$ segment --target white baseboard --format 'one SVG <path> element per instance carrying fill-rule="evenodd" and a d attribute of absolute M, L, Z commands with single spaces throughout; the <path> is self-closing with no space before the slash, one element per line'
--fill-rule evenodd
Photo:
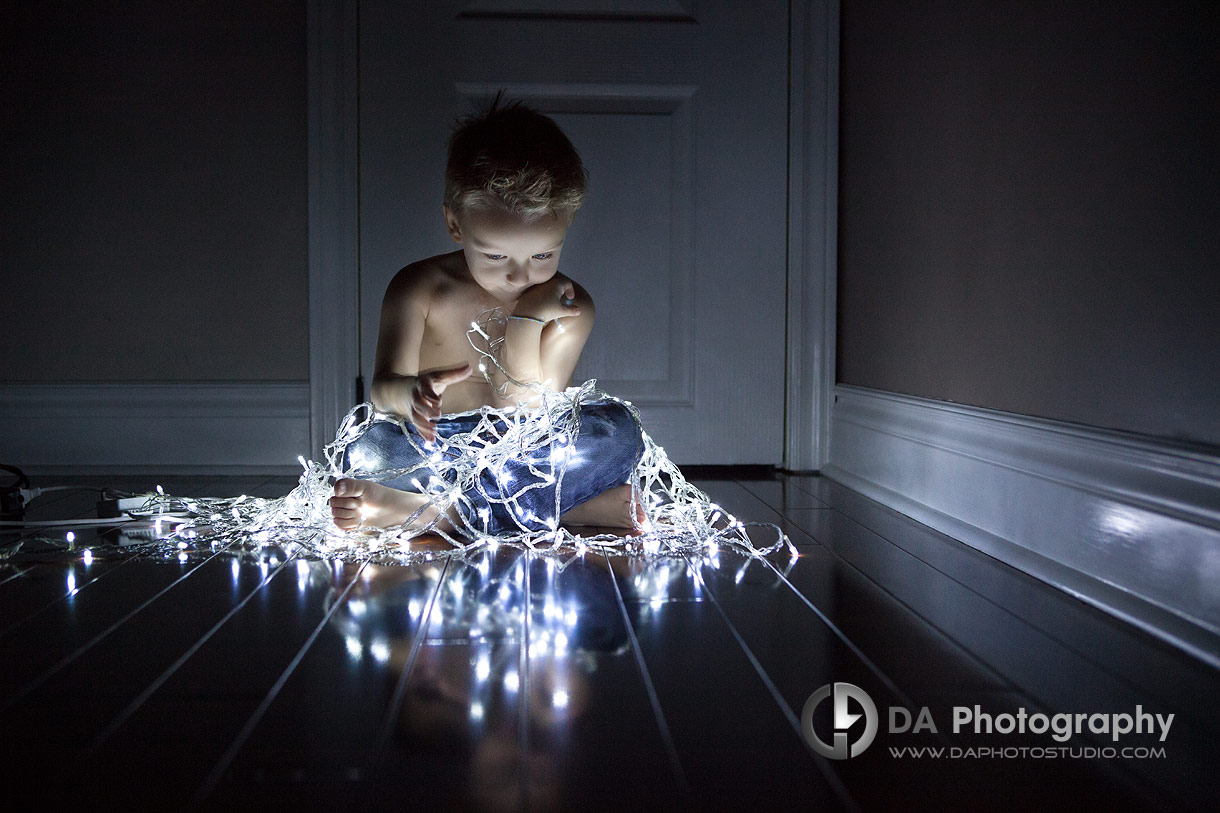
<path fill-rule="evenodd" d="M 839 384 L 831 414 L 830 463 L 822 473 L 913 518 L 1127 620 L 1220 666 L 1220 456 L 1111 431 Z"/>
<path fill-rule="evenodd" d="M 0 461 L 18 466 L 27 472 L 228 473 L 299 473 L 298 455 L 310 456 L 309 410 L 310 394 L 308 382 L 159 382 L 145 383 L 0 384 Z"/>

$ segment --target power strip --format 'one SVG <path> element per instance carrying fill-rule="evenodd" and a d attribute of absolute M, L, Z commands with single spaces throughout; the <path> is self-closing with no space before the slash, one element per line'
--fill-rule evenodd
<path fill-rule="evenodd" d="M 97 504 L 97 517 L 102 518 L 118 518 L 130 511 L 138 509 L 146 505 L 149 500 L 159 495 L 151 494 L 123 498 L 99 500 Z"/>

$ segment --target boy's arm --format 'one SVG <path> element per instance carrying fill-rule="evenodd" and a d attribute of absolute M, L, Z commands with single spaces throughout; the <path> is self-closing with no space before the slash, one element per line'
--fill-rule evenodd
<path fill-rule="evenodd" d="M 522 383 L 547 382 L 550 389 L 561 390 L 570 385 L 574 371 L 593 325 L 595 313 L 592 300 L 587 291 L 562 275 L 558 275 L 553 279 L 532 288 L 518 302 L 513 316 L 524 316 L 529 318 L 508 318 L 501 363 L 512 378 Z M 529 403 L 538 397 L 531 389 L 515 387 L 510 382 L 498 396 L 498 406 Z"/>
<path fill-rule="evenodd" d="M 401 271 L 392 281 L 383 299 L 373 379 L 370 394 L 375 408 L 379 411 L 399 415 L 410 421 L 427 441 L 435 439 L 434 422 L 441 412 L 441 394 L 446 386 L 469 377 L 471 370 L 469 365 L 423 373 L 419 373 L 419 357 L 431 291 L 426 275 L 418 268 L 409 266 Z"/>
<path fill-rule="evenodd" d="M 574 294 L 574 307 L 579 309 L 579 314 L 561 319 L 562 331 L 553 323 L 544 328 L 541 344 L 541 363 L 543 380 L 550 379 L 554 390 L 562 390 L 571 385 L 575 370 L 595 321 L 595 307 L 592 299 L 585 289 L 573 282 Z"/>

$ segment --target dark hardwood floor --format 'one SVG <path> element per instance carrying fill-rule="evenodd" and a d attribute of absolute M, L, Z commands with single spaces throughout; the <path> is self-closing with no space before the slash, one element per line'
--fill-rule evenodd
<path fill-rule="evenodd" d="M 131 809 L 669 809 L 1048 809 L 1216 809 L 1220 799 L 1220 672 L 1124 623 L 823 478 L 700 481 L 699 485 L 742 519 L 781 524 L 800 552 L 755 560 L 726 550 L 703 559 L 633 559 L 590 554 L 566 563 L 503 548 L 456 561 L 399 566 L 311 561 L 279 549 L 250 553 L 203 547 L 159 558 L 137 555 L 114 530 L 60 527 L 5 532 L 0 563 L 0 718 L 5 796 L 20 809 L 115 803 Z M 867 750 L 846 760 L 816 754 L 801 730 L 803 709 L 814 690 L 839 681 L 859 687 L 875 704 L 879 731 Z M 279 496 L 296 484 L 291 477 L 39 477 L 42 482 L 199 496 Z M 954 717 L 976 711 L 997 723 L 1089 713 L 1094 728 L 1142 713 L 1174 717 L 1167 734 L 1082 731 L 1060 742 L 1053 733 L 954 730 Z M 58 520 L 94 516 L 96 492 L 56 491 L 35 500 L 27 520 Z M 828 744 L 835 732 L 830 701 L 817 704 L 812 728 Z M 919 733 L 891 731 L 892 723 L 915 722 L 927 707 Z M 866 724 L 841 729 L 855 742 Z"/>

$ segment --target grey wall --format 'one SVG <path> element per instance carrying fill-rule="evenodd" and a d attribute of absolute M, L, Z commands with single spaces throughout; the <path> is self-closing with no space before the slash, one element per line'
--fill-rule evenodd
<path fill-rule="evenodd" d="M 142 2 L 4 3 L 0 8 L 0 163 L 0 381 L 59 382 L 71 381 L 298 380 L 308 379 L 307 244 L 306 18 L 304 2 Z"/>
<path fill-rule="evenodd" d="M 955 0 L 912 3 L 842 0 L 838 380 L 843 383 L 1220 446 L 1220 241 L 1217 140 L 1220 123 L 1220 6 L 1213 2 L 1039 2 Z"/>

